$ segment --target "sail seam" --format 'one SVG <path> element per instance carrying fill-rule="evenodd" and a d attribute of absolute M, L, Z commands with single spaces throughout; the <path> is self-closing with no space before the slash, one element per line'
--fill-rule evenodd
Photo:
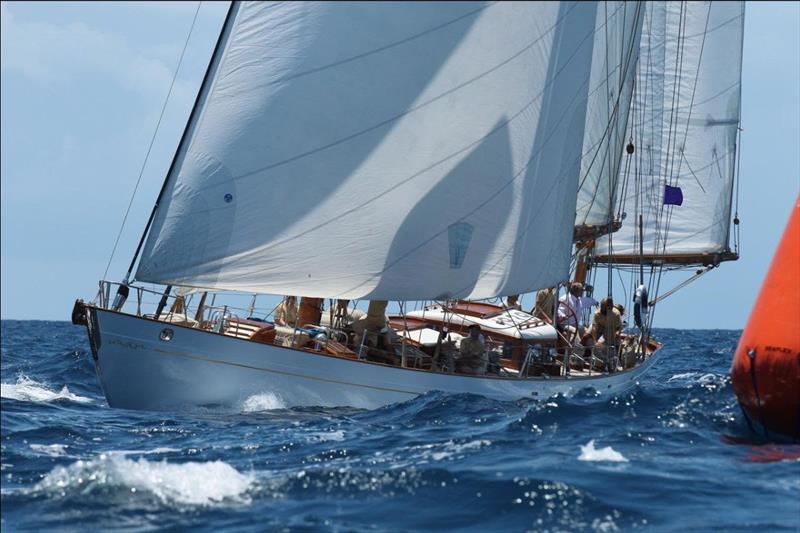
<path fill-rule="evenodd" d="M 609 138 L 610 128 L 612 123 L 620 114 L 620 101 L 622 94 L 622 83 L 620 85 L 614 107 L 599 144 L 601 144 Z M 625 80 L 631 64 L 631 60 L 634 55 L 634 51 L 638 44 L 632 37 L 628 47 L 629 49 L 628 56 L 624 63 L 625 66 L 621 73 L 621 79 Z M 584 225 L 589 216 L 589 212 L 594 204 L 595 198 L 599 189 L 601 179 L 595 185 L 594 193 L 590 201 L 580 207 L 583 209 L 588 205 L 587 211 L 582 222 Z M 593 167 L 600 150 L 598 149 L 595 153 L 578 187 L 578 191 L 582 189 Z M 605 167 L 605 162 L 608 158 L 608 150 L 606 150 L 601 165 Z M 642 6 L 641 1 L 637 6 L 637 19 Z M 613 207 L 609 201 L 609 209 L 613 212 Z M 605 82 L 607 89 L 608 87 L 607 78 Z M 608 46 L 606 34 L 606 47 Z"/>
<path fill-rule="evenodd" d="M 313 149 L 259 168 L 239 174 L 215 184 L 219 185 L 251 177 L 265 171 L 270 170 L 321 152 L 397 121 L 401 118 L 417 111 L 454 93 L 494 72 L 519 57 L 555 30 L 578 4 L 573 4 L 552 26 L 541 35 L 523 47 L 516 53 L 485 71 L 443 92 L 428 100 L 364 129 Z M 526 108 L 533 104 L 539 97 L 526 104 Z M 583 40 L 594 34 L 596 30 L 592 30 Z"/>
<path fill-rule="evenodd" d="M 676 170 L 670 176 L 670 182 L 676 185 L 681 177 L 681 169 L 683 161 L 686 161 L 690 171 L 697 181 L 703 193 L 705 190 L 697 177 L 689 165 L 684 154 L 684 149 L 688 135 L 689 129 L 699 77 L 702 66 L 703 52 L 704 52 L 708 27 L 711 17 L 712 3 L 709 4 L 706 16 L 705 27 L 706 31 L 704 32 L 697 61 L 697 65 L 691 98 L 682 141 L 682 145 L 679 150 L 681 156 L 678 161 Z M 669 209 L 667 213 L 667 217 L 666 224 L 664 228 L 664 241 L 662 251 L 662 255 L 666 255 L 666 250 L 668 233 L 671 225 L 673 210 Z M 720 158 L 714 158 L 717 163 Z M 713 165 L 714 161 L 709 164 L 709 167 Z M 702 168 L 697 170 L 700 171 L 705 170 Z M 697 232 L 702 233 L 703 229 Z M 685 43 L 685 37 L 683 42 Z"/>
<path fill-rule="evenodd" d="M 526 164 L 505 183 L 491 194 L 479 205 L 459 218 L 454 222 L 460 222 L 489 204 L 495 198 L 527 171 L 531 164 L 542 151 L 558 130 L 554 128 L 542 144 L 539 151 L 531 155 Z M 383 269 L 358 285 L 349 289 L 347 293 L 355 290 L 388 271 L 401 261 L 438 237 L 448 231 L 449 225 L 429 237 L 398 257 Z M 534 216 L 535 219 L 543 208 L 555 187 L 559 182 L 558 178 L 553 180 L 552 184 L 542 201 L 539 209 Z M 579 94 L 589 80 L 587 78 L 565 108 L 560 119 L 573 107 Z M 508 250 L 503 256 L 481 275 L 478 276 L 477 280 L 481 279 L 490 272 L 507 256 Z M 517 238 L 509 250 L 514 248 L 521 238 Z M 455 293 L 459 294 L 464 291 L 466 286 Z M 579 161 L 580 157 L 571 161 Z M 530 222 L 525 230 L 530 227 Z"/>
<path fill-rule="evenodd" d="M 484 136 L 456 152 L 401 181 L 381 193 L 370 198 L 359 204 L 340 213 L 334 218 L 321 222 L 306 230 L 297 234 L 258 248 L 258 252 L 263 252 L 318 230 L 358 210 L 393 191 L 446 161 L 470 149 L 501 129 L 516 118 L 524 113 L 530 106 L 541 98 L 547 88 L 553 84 L 560 74 L 564 71 L 587 41 L 591 37 L 595 34 L 598 28 L 587 33 L 545 86 L 540 93 L 513 116 L 499 125 Z M 533 155 L 517 174 L 492 195 L 495 196 L 517 179 L 529 165 L 538 153 Z M 587 76 L 581 84 L 578 92 L 566 109 L 570 109 L 581 90 L 589 81 L 591 77 Z M 247 276 L 243 274 L 239 276 L 228 275 L 226 279 L 235 280 Z M 368 279 L 373 279 L 389 269 L 385 269 Z M 366 281 L 349 290 L 351 291 L 363 285 Z M 548 138 L 552 138 L 553 133 Z"/>
<path fill-rule="evenodd" d="M 464 14 L 458 17 L 402 39 L 377 48 L 324 65 L 277 79 L 264 84 L 262 87 L 268 87 L 279 84 L 308 75 L 313 74 L 370 56 L 407 43 L 440 30 L 477 14 L 497 4 L 498 0 L 486 4 L 479 8 Z"/>
<path fill-rule="evenodd" d="M 595 29 L 584 37 L 562 67 L 534 98 L 528 102 L 508 119 L 501 122 L 485 135 L 446 156 L 404 179 L 396 183 L 388 189 L 378 194 L 355 207 L 338 214 L 336 218 L 325 221 L 301 233 L 284 239 L 259 250 L 265 250 L 305 235 L 339 219 L 344 215 L 350 214 L 376 200 L 443 163 L 465 152 L 504 128 L 521 115 L 540 99 L 546 89 L 551 86 L 583 45 L 598 29 Z M 387 124 L 403 115 L 393 117 L 359 132 L 308 152 L 275 163 L 265 167 L 214 183 L 216 186 L 249 177 L 265 170 L 269 170 L 282 165 L 342 143 Z M 474 78 L 447 91 L 426 102 L 408 110 L 402 114 L 408 114 L 459 89 L 478 78 Z M 225 207 L 219 207 L 192 211 L 192 214 L 203 214 L 225 209 Z M 179 214 L 166 215 L 167 219 L 185 216 L 185 213 Z M 600 83 L 589 95 L 602 88 Z M 557 23 L 547 31 L 552 31 L 559 24 Z M 581 86 L 588 82 L 590 78 L 585 78 Z M 205 189 L 199 186 L 198 192 Z M 543 34 L 537 41 L 544 37 Z"/>

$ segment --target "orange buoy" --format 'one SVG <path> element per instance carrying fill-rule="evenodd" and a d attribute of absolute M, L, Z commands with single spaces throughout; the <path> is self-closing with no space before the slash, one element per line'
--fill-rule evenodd
<path fill-rule="evenodd" d="M 800 195 L 790 215 L 787 225 L 735 353 L 731 370 L 732 385 L 749 423 L 754 422 L 767 438 L 777 433 L 800 441 Z"/>

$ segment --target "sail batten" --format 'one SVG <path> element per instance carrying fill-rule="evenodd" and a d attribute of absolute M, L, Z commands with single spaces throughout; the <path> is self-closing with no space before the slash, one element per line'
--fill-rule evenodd
<path fill-rule="evenodd" d="M 691 264 L 734 259 L 738 256 L 730 250 L 730 225 L 741 96 L 742 47 L 744 12 L 744 2 L 647 3 L 641 42 L 635 94 L 632 103 L 628 133 L 636 147 L 636 154 L 631 156 L 631 166 L 634 170 L 620 211 L 641 213 L 644 221 L 640 255 L 638 217 L 629 217 L 612 237 L 599 240 L 597 248 L 598 260 L 604 262 L 631 262 L 633 257 L 641 255 L 639 261 L 649 264 Z"/>
<path fill-rule="evenodd" d="M 525 292 L 567 279 L 587 105 L 592 89 L 591 70 L 598 16 L 596 4 L 576 2 L 510 3 L 278 3 L 238 2 L 229 35 L 185 148 L 179 156 L 143 251 L 136 280 L 217 289 L 323 297 L 410 300 L 463 297 L 478 298 Z"/>

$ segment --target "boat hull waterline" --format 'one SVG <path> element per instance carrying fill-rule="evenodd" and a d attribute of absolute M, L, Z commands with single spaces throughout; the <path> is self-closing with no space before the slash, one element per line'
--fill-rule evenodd
<path fill-rule="evenodd" d="M 86 305 L 88 328 L 96 372 L 109 405 L 116 408 L 165 411 L 201 408 L 241 409 L 247 399 L 260 394 L 274 395 L 274 403 L 280 407 L 315 406 L 333 407 L 342 406 L 370 409 L 408 400 L 431 391 L 476 394 L 499 400 L 515 400 L 523 398 L 546 398 L 557 394 L 570 395 L 588 388 L 607 394 L 618 394 L 634 386 L 639 378 L 657 359 L 657 352 L 629 371 L 587 377 L 511 378 L 468 376 L 389 366 L 249 341 Z M 161 340 L 162 331 L 171 329 L 171 339 Z"/>

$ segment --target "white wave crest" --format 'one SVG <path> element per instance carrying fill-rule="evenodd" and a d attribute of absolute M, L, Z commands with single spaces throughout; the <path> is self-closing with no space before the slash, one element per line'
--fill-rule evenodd
<path fill-rule="evenodd" d="M 273 393 L 262 393 L 250 396 L 243 402 L 242 409 L 243 412 L 256 412 L 270 410 L 285 409 L 286 405 L 282 399 L 277 395 Z"/>
<path fill-rule="evenodd" d="M 311 434 L 312 439 L 319 442 L 336 441 L 341 441 L 345 440 L 345 432 L 342 430 L 334 430 L 336 431 L 320 432 Z"/>
<path fill-rule="evenodd" d="M 593 438 L 586 445 L 580 446 L 581 452 L 577 460 L 586 461 L 596 461 L 619 462 L 628 462 L 628 459 L 618 452 L 609 446 L 598 449 L 595 448 L 595 442 Z"/>
<path fill-rule="evenodd" d="M 53 457 L 64 456 L 66 455 L 66 449 L 69 445 L 61 444 L 52 444 L 48 445 L 40 444 L 30 444 L 30 448 L 34 451 Z"/>
<path fill-rule="evenodd" d="M 85 495 L 95 488 L 120 488 L 133 493 L 140 491 L 154 495 L 163 502 L 189 505 L 204 506 L 226 502 L 239 503 L 250 503 L 247 493 L 255 483 L 253 475 L 241 473 L 223 461 L 179 463 L 173 464 L 162 461 L 132 460 L 118 454 L 102 454 L 97 459 L 85 461 L 80 460 L 66 467 L 59 466 L 50 471 L 32 490 L 48 493 L 55 492 L 63 496 L 72 493 Z"/>
<path fill-rule="evenodd" d="M 449 440 L 443 443 L 431 444 L 412 447 L 412 449 L 424 449 L 422 454 L 424 458 L 428 458 L 434 461 L 440 461 L 455 458 L 461 458 L 465 454 L 492 445 L 490 440 L 479 439 L 463 443 L 457 443 L 452 440 Z"/>
<path fill-rule="evenodd" d="M 59 400 L 67 400 L 79 403 L 91 403 L 93 399 L 73 394 L 65 384 L 60 391 L 53 390 L 40 383 L 23 376 L 19 376 L 16 383 L 0 383 L 0 395 L 4 398 L 12 399 L 20 401 L 41 402 L 49 402 Z"/>
<path fill-rule="evenodd" d="M 716 381 L 721 377 L 716 374 L 711 373 L 691 372 L 672 375 L 666 382 L 680 381 L 684 381 L 703 384 Z"/>
<path fill-rule="evenodd" d="M 166 447 L 157 447 L 150 450 L 117 450 L 109 451 L 108 453 L 116 455 L 124 456 L 133 455 L 146 455 L 161 454 L 174 453 L 181 452 L 181 449 Z"/>

